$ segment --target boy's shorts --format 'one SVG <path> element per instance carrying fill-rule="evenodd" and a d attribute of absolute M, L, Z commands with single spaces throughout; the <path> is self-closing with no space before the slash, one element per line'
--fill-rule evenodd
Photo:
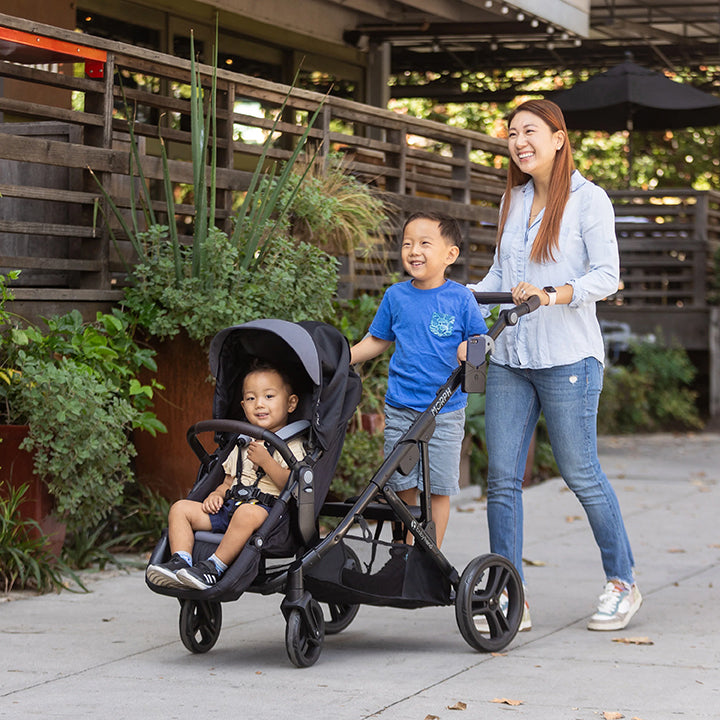
<path fill-rule="evenodd" d="M 213 533 L 224 533 L 228 528 L 232 515 L 236 508 L 236 500 L 226 500 L 217 513 L 211 514 L 209 516 Z M 257 503 L 269 513 L 270 508 L 259 503 Z"/>
<path fill-rule="evenodd" d="M 443 495 L 455 495 L 459 493 L 459 471 L 461 448 L 465 432 L 465 408 L 460 409 L 437 415 L 435 430 L 428 445 L 430 472 L 430 489 L 432 494 Z M 397 442 L 421 413 L 408 408 L 399 408 L 386 404 L 385 410 L 384 450 L 386 458 Z M 396 472 L 389 480 L 387 485 L 396 491 L 414 488 L 422 489 L 421 463 L 419 462 L 407 476 Z"/>

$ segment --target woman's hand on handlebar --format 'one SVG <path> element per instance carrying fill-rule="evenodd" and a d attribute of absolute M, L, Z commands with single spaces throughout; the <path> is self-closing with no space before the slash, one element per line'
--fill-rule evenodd
<path fill-rule="evenodd" d="M 547 305 L 549 301 L 547 294 L 544 290 L 526 282 L 520 282 L 511 290 L 513 301 L 517 304 L 523 303 L 531 296 L 536 295 L 539 297 L 541 305 Z"/>

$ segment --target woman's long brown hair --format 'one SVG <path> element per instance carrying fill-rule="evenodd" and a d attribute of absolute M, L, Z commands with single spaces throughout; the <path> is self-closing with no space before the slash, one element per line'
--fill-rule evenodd
<path fill-rule="evenodd" d="M 544 215 L 530 255 L 530 261 L 541 263 L 554 259 L 554 252 L 559 246 L 559 231 L 562 218 L 570 193 L 570 179 L 575 167 L 565 121 L 561 109 L 553 102 L 542 99 L 526 101 L 513 110 L 507 119 L 508 127 L 517 113 L 521 111 L 530 112 L 548 125 L 553 133 L 561 129 L 565 135 L 565 140 L 560 150 L 556 152 L 550 178 L 547 202 Z M 498 226 L 497 240 L 498 248 L 509 212 L 512 188 L 526 183 L 531 179 L 530 175 L 522 171 L 516 163 L 510 158 L 505 195 Z"/>

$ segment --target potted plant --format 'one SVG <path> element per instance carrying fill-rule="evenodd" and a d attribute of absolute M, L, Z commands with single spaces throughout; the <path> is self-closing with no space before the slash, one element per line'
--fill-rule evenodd
<path fill-rule="evenodd" d="M 20 476 L 18 458 L 3 456 L 3 475 L 15 488 L 30 481 L 37 495 L 49 496 L 53 512 L 36 519 L 47 528 L 57 520 L 67 525 L 68 532 L 82 531 L 101 521 L 118 501 L 126 484 L 133 478 L 131 460 L 135 450 L 128 441 L 131 430 L 140 429 L 153 433 L 164 429 L 150 409 L 154 387 L 138 380 L 140 368 L 154 369 L 153 351 L 139 347 L 132 338 L 133 330 L 129 317 L 118 309 L 109 314 L 98 313 L 95 323 L 84 322 L 77 310 L 45 320 L 45 327 L 22 323 L 7 310 L 6 302 L 13 299 L 6 280 L 17 277 L 17 271 L 8 276 L 0 275 L 0 324 L 2 347 L 0 386 L 0 404 L 3 425 L 20 426 L 25 437 L 15 443 L 17 453 L 31 453 L 32 478 Z M 44 499 L 39 504 L 42 514 L 48 510 L 48 504 Z"/>

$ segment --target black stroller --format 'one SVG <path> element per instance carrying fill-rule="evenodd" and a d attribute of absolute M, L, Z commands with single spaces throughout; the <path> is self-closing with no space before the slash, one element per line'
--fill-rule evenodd
<path fill-rule="evenodd" d="M 187 649 L 204 653 L 215 645 L 221 627 L 221 603 L 237 599 L 243 592 L 284 593 L 281 609 L 286 620 L 286 647 L 289 658 L 298 668 L 313 665 L 321 653 L 325 635 L 339 633 L 353 621 L 361 604 L 406 608 L 454 604 L 457 623 L 464 640 L 474 649 L 487 652 L 502 650 L 514 639 L 522 618 L 524 595 L 520 576 L 510 561 L 493 553 L 476 557 L 460 575 L 437 547 L 431 513 L 429 482 L 425 482 L 419 507 L 406 506 L 386 484 L 394 471 L 408 472 L 420 461 L 424 479 L 428 479 L 428 443 L 434 431 L 435 417 L 459 386 L 469 392 L 483 392 L 486 357 L 500 332 L 539 305 L 537 298 L 503 310 L 488 335 L 471 339 L 467 362 L 457 368 L 437 392 L 435 401 L 416 420 L 381 465 L 359 497 L 340 502 L 324 502 L 341 449 L 346 427 L 360 398 L 360 381 L 349 367 L 347 340 L 332 327 L 318 323 L 290 323 L 266 319 L 224 330 L 216 336 L 210 348 L 211 368 L 217 379 L 213 413 L 216 418 L 243 417 L 235 393 L 253 356 L 288 359 L 297 379 L 304 376 L 309 397 L 295 413 L 306 418 L 308 456 L 296 462 L 283 439 L 243 421 L 219 419 L 197 423 L 188 432 L 188 439 L 202 463 L 197 481 L 188 498 L 201 499 L 220 482 L 221 463 L 241 434 L 272 443 L 291 468 L 290 478 L 268 518 L 214 588 L 204 591 L 171 589 L 148 584 L 154 591 L 180 598 L 180 636 Z M 193 559 L 209 557 L 221 536 L 197 532 Z M 215 431 L 219 449 L 209 455 L 197 439 L 199 432 Z M 318 530 L 318 516 L 341 518 L 335 529 L 321 539 Z M 169 549 L 165 534 L 150 557 L 150 564 L 168 560 Z M 510 293 L 478 294 L 479 300 L 487 304 L 512 303 Z M 383 537 L 384 527 L 392 528 L 392 538 Z M 403 543 L 408 533 L 413 536 L 413 545 Z M 319 362 L 309 360 L 314 346 Z M 286 562 L 272 564 L 274 558 L 285 558 Z"/>

